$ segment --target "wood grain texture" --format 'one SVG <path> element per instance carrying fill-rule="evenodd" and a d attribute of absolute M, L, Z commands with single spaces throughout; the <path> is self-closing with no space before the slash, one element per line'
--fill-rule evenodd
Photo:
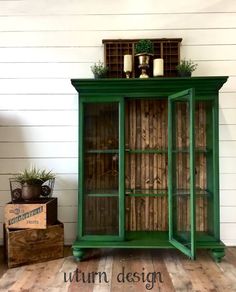
<path fill-rule="evenodd" d="M 220 160 L 222 180 L 221 195 L 221 205 L 235 204 L 235 198 L 229 190 L 235 191 L 233 175 L 235 171 L 235 159 L 234 142 L 236 136 L 235 121 L 235 99 L 236 85 L 235 69 L 236 51 L 232 37 L 235 33 L 235 17 L 236 5 L 234 0 L 224 1 L 212 0 L 210 4 L 204 0 L 194 1 L 185 0 L 180 2 L 167 1 L 163 3 L 153 0 L 148 0 L 145 7 L 136 5 L 136 0 L 115 2 L 110 5 L 104 0 L 94 5 L 91 12 L 91 1 L 63 0 L 40 0 L 36 1 L 14 0 L 0 1 L 0 24 L 1 35 L 0 48 L 1 76 L 0 85 L 1 103 L 0 108 L 7 111 L 2 113 L 1 125 L 0 130 L 0 140 L 2 145 L 6 141 L 21 142 L 26 151 L 29 141 L 73 141 L 76 136 L 76 121 L 71 119 L 70 113 L 58 113 L 52 110 L 64 109 L 77 110 L 77 96 L 69 81 L 72 76 L 92 77 L 89 67 L 93 63 L 103 59 L 102 38 L 134 38 L 183 37 L 183 44 L 181 48 L 181 58 L 192 59 L 200 64 L 193 75 L 228 74 L 233 75 L 222 89 L 220 95 L 221 117 L 220 138 L 231 142 L 220 143 L 220 153 L 225 159 Z M 51 168 L 60 173 L 76 176 L 78 161 L 67 159 L 52 159 L 44 160 L 43 155 L 50 156 L 52 151 L 39 152 L 39 158 L 29 156 L 27 151 L 22 159 L 11 159 L 15 154 L 14 145 L 9 152 L 8 159 L 1 159 L 0 182 L 1 199 L 1 205 L 7 202 L 8 176 L 32 164 Z M 61 200 L 67 207 L 77 203 L 74 195 L 69 197 L 63 187 L 59 189 L 60 193 L 65 193 L 64 197 L 60 194 Z M 38 110 L 36 125 L 33 112 L 27 120 L 27 112 L 20 114 L 17 110 Z M 231 238 L 231 225 L 225 225 L 224 238 Z M 73 188 L 76 180 L 68 178 L 66 185 L 69 189 Z M 68 120 L 72 127 L 72 132 L 66 124 Z M 224 109 L 234 109 L 231 113 Z M 44 113 L 49 109 L 53 111 L 49 113 Z M 29 149 L 29 153 L 36 152 Z M 236 236 L 232 241 L 236 243 Z M 74 235 L 70 234 L 68 230 L 71 239 Z"/>
<path fill-rule="evenodd" d="M 0 291 L 9 291 L 13 292 L 24 291 L 42 292 L 51 291 L 71 292 L 80 291 L 90 292 L 107 291 L 147 291 L 146 285 L 151 283 L 151 277 L 153 272 L 160 273 L 161 279 L 158 274 L 151 291 L 169 292 L 180 291 L 214 291 L 218 292 L 225 291 L 234 291 L 236 280 L 236 248 L 228 248 L 223 263 L 216 263 L 212 260 L 207 251 L 199 251 L 198 260 L 192 261 L 175 250 L 118 250 L 109 249 L 105 250 L 91 250 L 87 253 L 86 260 L 76 264 L 71 254 L 68 246 L 65 250 L 66 257 L 61 259 L 21 267 L 12 269 L 3 269 L 4 274 L 0 278 Z M 117 276 L 122 272 L 134 274 L 135 273 L 144 273 L 144 280 L 129 282 L 126 277 L 122 282 L 122 276 L 119 276 L 121 281 L 117 281 Z M 98 273 L 105 272 L 107 277 L 108 283 L 104 281 L 100 281 L 97 275 L 92 282 L 92 276 L 90 276 L 90 284 L 88 281 L 89 273 Z M 76 281 L 76 269 L 84 274 L 85 284 L 82 280 L 80 276 L 80 281 Z M 68 281 L 64 283 L 64 272 L 68 280 L 70 274 L 72 282 Z M 147 275 L 148 275 L 150 283 L 147 280 Z M 3 263 L 1 259 L 0 267 Z"/>
<path fill-rule="evenodd" d="M 25 264 L 35 263 L 52 259 L 63 257 L 64 231 L 63 224 L 58 222 L 58 224 L 49 226 L 47 229 L 33 229 L 9 230 L 7 227 L 5 236 L 6 240 L 6 254 L 8 267 L 10 268 L 18 266 Z"/>

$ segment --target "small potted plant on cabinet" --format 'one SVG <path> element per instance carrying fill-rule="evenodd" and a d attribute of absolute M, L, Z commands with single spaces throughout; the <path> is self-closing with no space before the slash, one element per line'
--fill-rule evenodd
<path fill-rule="evenodd" d="M 150 57 L 153 56 L 154 51 L 154 47 L 152 42 L 150 41 L 152 40 L 143 39 L 141 40 L 139 40 L 135 45 L 135 57 L 136 55 L 139 59 L 139 68 L 141 68 L 142 73 L 140 76 L 140 78 L 147 78 L 148 76 L 146 71 L 149 66 Z"/>
<path fill-rule="evenodd" d="M 51 171 L 43 170 L 38 169 L 34 167 L 30 168 L 31 169 L 26 169 L 21 173 L 10 179 L 10 184 L 12 199 L 12 201 L 29 200 L 37 200 L 40 196 L 47 197 L 51 196 L 54 184 L 55 179 L 55 175 Z"/>
<path fill-rule="evenodd" d="M 109 67 L 105 66 L 103 62 L 99 61 L 98 63 L 93 63 L 95 64 L 90 67 L 95 79 L 101 78 L 105 78 L 107 76 L 108 68 Z"/>
<path fill-rule="evenodd" d="M 180 64 L 176 66 L 176 68 L 178 72 L 179 77 L 191 77 L 193 71 L 195 71 L 198 65 L 199 64 L 195 64 L 192 60 L 187 60 L 183 59 L 185 60 L 181 60 Z"/>

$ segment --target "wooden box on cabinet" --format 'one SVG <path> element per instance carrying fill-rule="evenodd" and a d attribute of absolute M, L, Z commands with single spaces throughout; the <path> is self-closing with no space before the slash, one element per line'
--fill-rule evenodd
<path fill-rule="evenodd" d="M 56 223 L 57 219 L 57 198 L 50 198 L 48 199 L 40 199 L 36 201 L 32 202 L 10 203 L 6 204 L 4 211 L 5 215 L 5 221 L 6 227 L 11 228 L 17 229 L 27 228 L 40 229 L 44 229 L 48 226 Z"/>
<path fill-rule="evenodd" d="M 218 92 L 228 77 L 215 77 L 176 78 L 122 79 L 91 80 L 87 79 L 72 80 L 73 85 L 79 93 L 79 142 L 79 201 L 78 236 L 73 246 L 74 255 L 78 259 L 82 258 L 86 249 L 94 247 L 135 248 L 177 248 L 189 257 L 195 260 L 197 248 L 209 248 L 216 261 L 220 261 L 224 253 L 224 244 L 220 241 L 219 214 L 219 149 L 218 126 Z"/>
<path fill-rule="evenodd" d="M 4 226 L 4 239 L 5 255 L 7 263 L 9 268 L 11 268 L 27 264 L 37 263 L 51 260 L 63 257 L 64 239 L 64 227 L 62 223 L 58 221 L 55 225 L 51 225 L 46 229 L 10 229 Z"/>
<path fill-rule="evenodd" d="M 113 78 L 125 78 L 123 58 L 124 54 L 128 54 L 132 55 L 133 62 L 133 68 L 131 74 L 132 77 L 138 77 L 140 74 L 140 70 L 138 67 L 138 58 L 135 57 L 135 45 L 140 39 L 103 39 L 104 49 L 104 59 L 106 64 L 108 68 L 108 77 Z M 162 38 L 156 39 L 149 39 L 152 41 L 154 48 L 154 53 L 150 63 L 150 67 L 148 70 L 149 76 L 153 76 L 153 59 L 158 58 L 162 58 L 164 62 L 164 77 L 173 77 L 177 76 L 177 71 L 176 67 L 180 61 L 180 46 L 182 39 L 180 38 Z"/>

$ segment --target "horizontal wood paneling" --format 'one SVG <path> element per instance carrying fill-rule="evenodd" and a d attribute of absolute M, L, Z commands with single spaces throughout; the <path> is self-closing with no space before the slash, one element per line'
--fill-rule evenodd
<path fill-rule="evenodd" d="M 223 206 L 236 206 L 236 201 L 235 188 L 233 189 L 225 190 L 221 190 L 220 195 L 220 205 Z"/>
<path fill-rule="evenodd" d="M 213 60 L 236 60 L 236 52 L 235 47 L 236 49 L 236 44 L 226 45 L 192 45 L 194 46 L 189 45 L 185 45 L 185 41 L 184 41 L 181 47 L 181 58 L 191 59 L 197 61 L 208 61 L 206 62 Z"/>
<path fill-rule="evenodd" d="M 221 141 L 220 144 L 220 156 L 223 157 L 236 157 L 236 141 Z"/>
<path fill-rule="evenodd" d="M 221 141 L 228 140 L 232 141 L 236 140 L 236 125 L 220 125 L 219 130 L 220 139 Z"/>
<path fill-rule="evenodd" d="M 225 1 L 217 1 L 207 2 L 203 0 L 191 0 L 193 1 L 184 0 L 178 3 L 178 5 L 173 5 L 173 0 L 168 0 L 164 2 L 160 2 L 155 0 L 147 0 L 145 5 L 137 5 L 137 1 L 133 0 L 127 1 L 122 0 L 122 1 L 112 3 L 112 5 L 106 1 L 99 1 L 99 6 L 92 0 L 85 1 L 69 0 L 59 0 L 61 1 L 53 0 L 48 1 L 46 0 L 28 1 L 22 0 L 24 1 L 11 1 L 6 1 L 0 2 L 0 7 L 1 15 L 34 15 L 47 14 L 51 15 L 58 14 L 118 14 L 122 13 L 129 14 L 141 13 L 139 14 L 154 13 L 177 13 L 190 12 L 194 13 L 217 12 L 229 12 L 236 11 L 236 5 L 233 0 Z M 91 9 L 92 6 L 95 9 Z"/>
<path fill-rule="evenodd" d="M 23 158 L 21 159 L 0 159 L 0 174 L 17 173 L 21 171 L 25 168 L 32 167 L 30 166 L 35 165 L 41 168 L 46 168 L 53 169 L 54 172 L 59 173 L 77 173 L 78 158 L 59 158 L 61 159 L 55 158 L 32 158 L 34 159 L 27 158 Z"/>
<path fill-rule="evenodd" d="M 234 157 L 223 157 L 225 158 L 220 157 L 220 172 L 224 174 L 235 174 L 236 172 L 236 167 L 235 169 L 236 162 L 236 158 Z"/>
<path fill-rule="evenodd" d="M 76 91 L 71 85 L 70 79 L 59 79 L 61 80 L 55 79 L 0 79 L 0 94 L 7 95 L 11 94 L 10 95 L 14 94 L 23 95 L 30 94 L 28 95 L 36 94 L 41 96 L 43 94 L 48 95 L 48 97 L 52 95 L 72 94 L 76 94 Z"/>
<path fill-rule="evenodd" d="M 224 242 L 234 244 L 235 246 L 236 234 L 236 223 L 221 223 L 221 238 Z"/>
<path fill-rule="evenodd" d="M 74 242 L 77 235 L 76 228 L 77 228 L 77 224 L 75 223 L 64 223 L 64 236 L 65 238 L 64 243 L 65 245 L 70 244 L 72 244 Z"/>
<path fill-rule="evenodd" d="M 48 47 L 22 48 L 0 48 L 0 62 L 5 62 L 16 63 L 23 62 L 30 63 L 28 62 L 38 63 L 43 62 L 47 63 L 80 62 L 84 63 L 85 62 L 96 62 L 103 59 L 103 48 L 101 44 L 97 45 L 99 46 L 93 47 L 61 47 L 57 48 L 53 47 L 53 48 Z"/>
<path fill-rule="evenodd" d="M 65 95 L 61 94 L 55 95 L 42 94 L 34 95 L 27 94 L 19 96 L 19 94 L 7 95 L 2 94 L 1 99 L 5 101 L 0 104 L 0 110 L 37 110 L 78 110 L 78 98 L 77 94 L 71 94 Z"/>
<path fill-rule="evenodd" d="M 62 142 L 74 142 L 78 141 L 78 131 L 77 126 L 63 126 L 65 125 L 59 126 L 34 126 L 30 125 L 26 126 L 13 126 L 0 126 L 0 142 L 53 142 L 53 141 L 57 142 L 61 141 Z"/>
<path fill-rule="evenodd" d="M 46 125 L 51 126 L 53 125 L 58 126 L 60 125 L 65 126 L 65 125 L 69 126 L 73 126 L 77 125 L 77 111 L 72 111 L 74 110 L 68 111 L 28 111 L 6 111 L 2 110 L 1 112 L 0 110 L 0 124 L 3 126 L 11 126 L 20 125 L 24 126 L 28 125 L 39 126 L 44 126 Z"/>
<path fill-rule="evenodd" d="M 220 186 L 221 190 L 231 190 L 236 189 L 236 174 L 221 174 L 220 177 Z M 236 201 L 236 200 L 235 198 L 235 203 Z M 236 196 L 234 197 L 236 198 Z"/>
<path fill-rule="evenodd" d="M 236 123 L 236 114 L 235 116 L 236 110 L 234 109 L 220 109 L 219 114 L 219 121 L 220 125 L 235 125 Z"/>
<path fill-rule="evenodd" d="M 78 207 L 76 206 L 65 206 L 63 207 L 59 207 L 58 210 L 58 217 L 60 221 L 67 223 L 71 223 L 76 222 L 78 213 Z"/>
<path fill-rule="evenodd" d="M 61 0 L 49 0 L 0 1 L 0 95 L 1 99 L 0 110 L 0 206 L 4 205 L 10 198 L 8 178 L 14 174 L 31 165 L 52 169 L 57 175 L 54 195 L 59 197 L 59 215 L 61 220 L 65 222 L 65 243 L 71 243 L 76 237 L 77 180 L 78 162 L 76 144 L 78 140 L 77 103 L 77 94 L 70 82 L 70 78 L 85 78 L 92 77 L 90 66 L 95 62 L 103 59 L 102 39 L 115 38 L 143 38 L 182 37 L 181 58 L 193 59 L 199 65 L 193 76 L 230 75 L 229 79 L 220 92 L 220 144 L 221 196 L 222 234 L 222 239 L 226 242 L 236 243 L 236 235 L 231 231 L 236 221 L 234 216 L 236 203 L 235 195 L 236 185 L 236 154 L 235 149 L 236 129 L 236 40 L 233 36 L 236 32 L 236 2 L 232 0 L 226 1 L 185 0 L 177 2 L 170 0 L 161 3 L 155 0 L 147 0 L 144 5 L 137 5 L 137 0 L 109 2 L 102 0 L 97 3 L 93 1 Z M 0 222 L 2 212 L 0 207 Z"/>
<path fill-rule="evenodd" d="M 51 157 L 58 158 L 76 158 L 78 154 L 78 149 L 77 142 L 33 142 L 35 143 L 29 142 L 23 143 L 0 143 L 0 158 L 26 158 L 24 157 L 31 158 L 53 158 Z"/>
<path fill-rule="evenodd" d="M 88 63 L 25 63 L 22 67 L 22 63 L 0 63 L 2 69 L 0 72 L 0 78 L 69 78 L 76 78 L 84 76 L 93 77 L 93 75 L 90 68 L 93 62 Z M 211 76 L 221 76 L 223 75 L 236 76 L 236 61 L 198 61 L 198 66 L 197 70 L 194 74 L 195 76 L 199 76 L 207 74 Z"/>
<path fill-rule="evenodd" d="M 56 16 L 48 15 L 30 16 L 32 15 L 24 16 L 0 17 L 0 31 L 69 31 L 73 30 L 86 31 L 98 31 L 96 30 L 105 31 L 111 29 L 116 31 L 117 30 L 166 30 L 186 29 L 219 28 L 235 28 L 235 21 L 236 13 L 221 13 L 221 18 L 217 13 L 191 14 L 192 15 L 177 13 L 179 14 L 169 14 L 167 18 L 165 14 L 154 14 L 140 14 L 94 15 L 64 15 Z M 186 17 L 189 20 L 186 22 Z M 17 27 L 14 25 L 18 23 Z"/>
<path fill-rule="evenodd" d="M 0 78 L 69 78 L 67 79 L 73 78 L 82 77 L 84 73 L 86 76 L 93 77 L 90 67 L 94 63 L 92 62 L 88 63 L 23 63 L 25 64 L 19 63 L 1 63 L 2 70 L 0 72 Z"/>
<path fill-rule="evenodd" d="M 225 206 L 221 207 L 221 212 L 220 214 L 221 218 L 221 222 L 224 223 L 232 223 L 236 222 L 236 206 Z"/>
<path fill-rule="evenodd" d="M 231 92 L 223 93 L 221 92 L 219 96 L 219 104 L 221 109 L 226 108 L 236 109 L 236 96 L 235 92 Z"/>
<path fill-rule="evenodd" d="M 88 62 L 96 62 L 103 59 L 103 48 L 101 43 L 99 43 L 98 46 L 85 47 L 81 46 L 75 47 L 41 47 L 19 48 L 21 47 L 13 48 L 0 48 L 0 62 L 7 63 L 20 63 L 24 62 L 29 63 L 29 62 L 36 63 L 44 62 L 45 63 L 63 63 L 76 62 L 81 63 Z M 184 39 L 181 48 L 181 58 L 191 59 L 197 61 L 202 61 L 231 60 L 236 60 L 236 54 L 235 45 L 191 45 L 185 45 L 185 41 Z M 224 54 L 221 54 L 223 50 Z"/>
<path fill-rule="evenodd" d="M 221 28 L 215 29 L 205 29 L 183 30 L 179 29 L 173 30 L 160 30 L 157 28 L 146 30 L 114 30 L 110 27 L 105 31 L 47 31 L 30 32 L 28 31 L 20 32 L 0 32 L 0 47 L 42 47 L 53 46 L 57 47 L 62 46 L 62 47 L 81 46 L 95 46 L 102 45 L 102 39 L 120 38 L 124 39 L 137 38 L 164 38 L 162 37 L 170 38 L 183 37 L 185 45 L 205 45 L 236 44 L 236 41 L 232 40 L 232 35 L 236 34 L 236 28 L 231 28 L 225 29 Z"/>

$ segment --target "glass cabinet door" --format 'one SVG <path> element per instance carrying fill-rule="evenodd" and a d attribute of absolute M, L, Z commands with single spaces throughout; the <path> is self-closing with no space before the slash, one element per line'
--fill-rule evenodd
<path fill-rule="evenodd" d="M 195 258 L 195 253 L 196 249 L 195 242 L 195 230 L 196 232 L 195 221 L 195 161 L 194 116 L 194 89 L 189 89 L 169 96 L 168 105 L 168 190 L 169 212 L 169 239 L 172 244 L 186 255 L 193 259 Z"/>
<path fill-rule="evenodd" d="M 120 219 L 121 215 L 122 197 L 121 169 L 123 164 L 121 166 L 121 147 L 122 139 L 120 139 L 121 115 L 121 104 L 118 100 L 117 102 L 86 102 L 81 105 L 83 108 L 79 111 L 83 115 L 81 134 L 82 141 L 80 146 L 82 149 L 82 160 L 80 166 L 80 182 L 83 182 L 80 186 L 80 200 L 82 217 L 81 238 L 89 238 L 99 240 L 113 240 L 121 238 L 121 223 Z"/>

